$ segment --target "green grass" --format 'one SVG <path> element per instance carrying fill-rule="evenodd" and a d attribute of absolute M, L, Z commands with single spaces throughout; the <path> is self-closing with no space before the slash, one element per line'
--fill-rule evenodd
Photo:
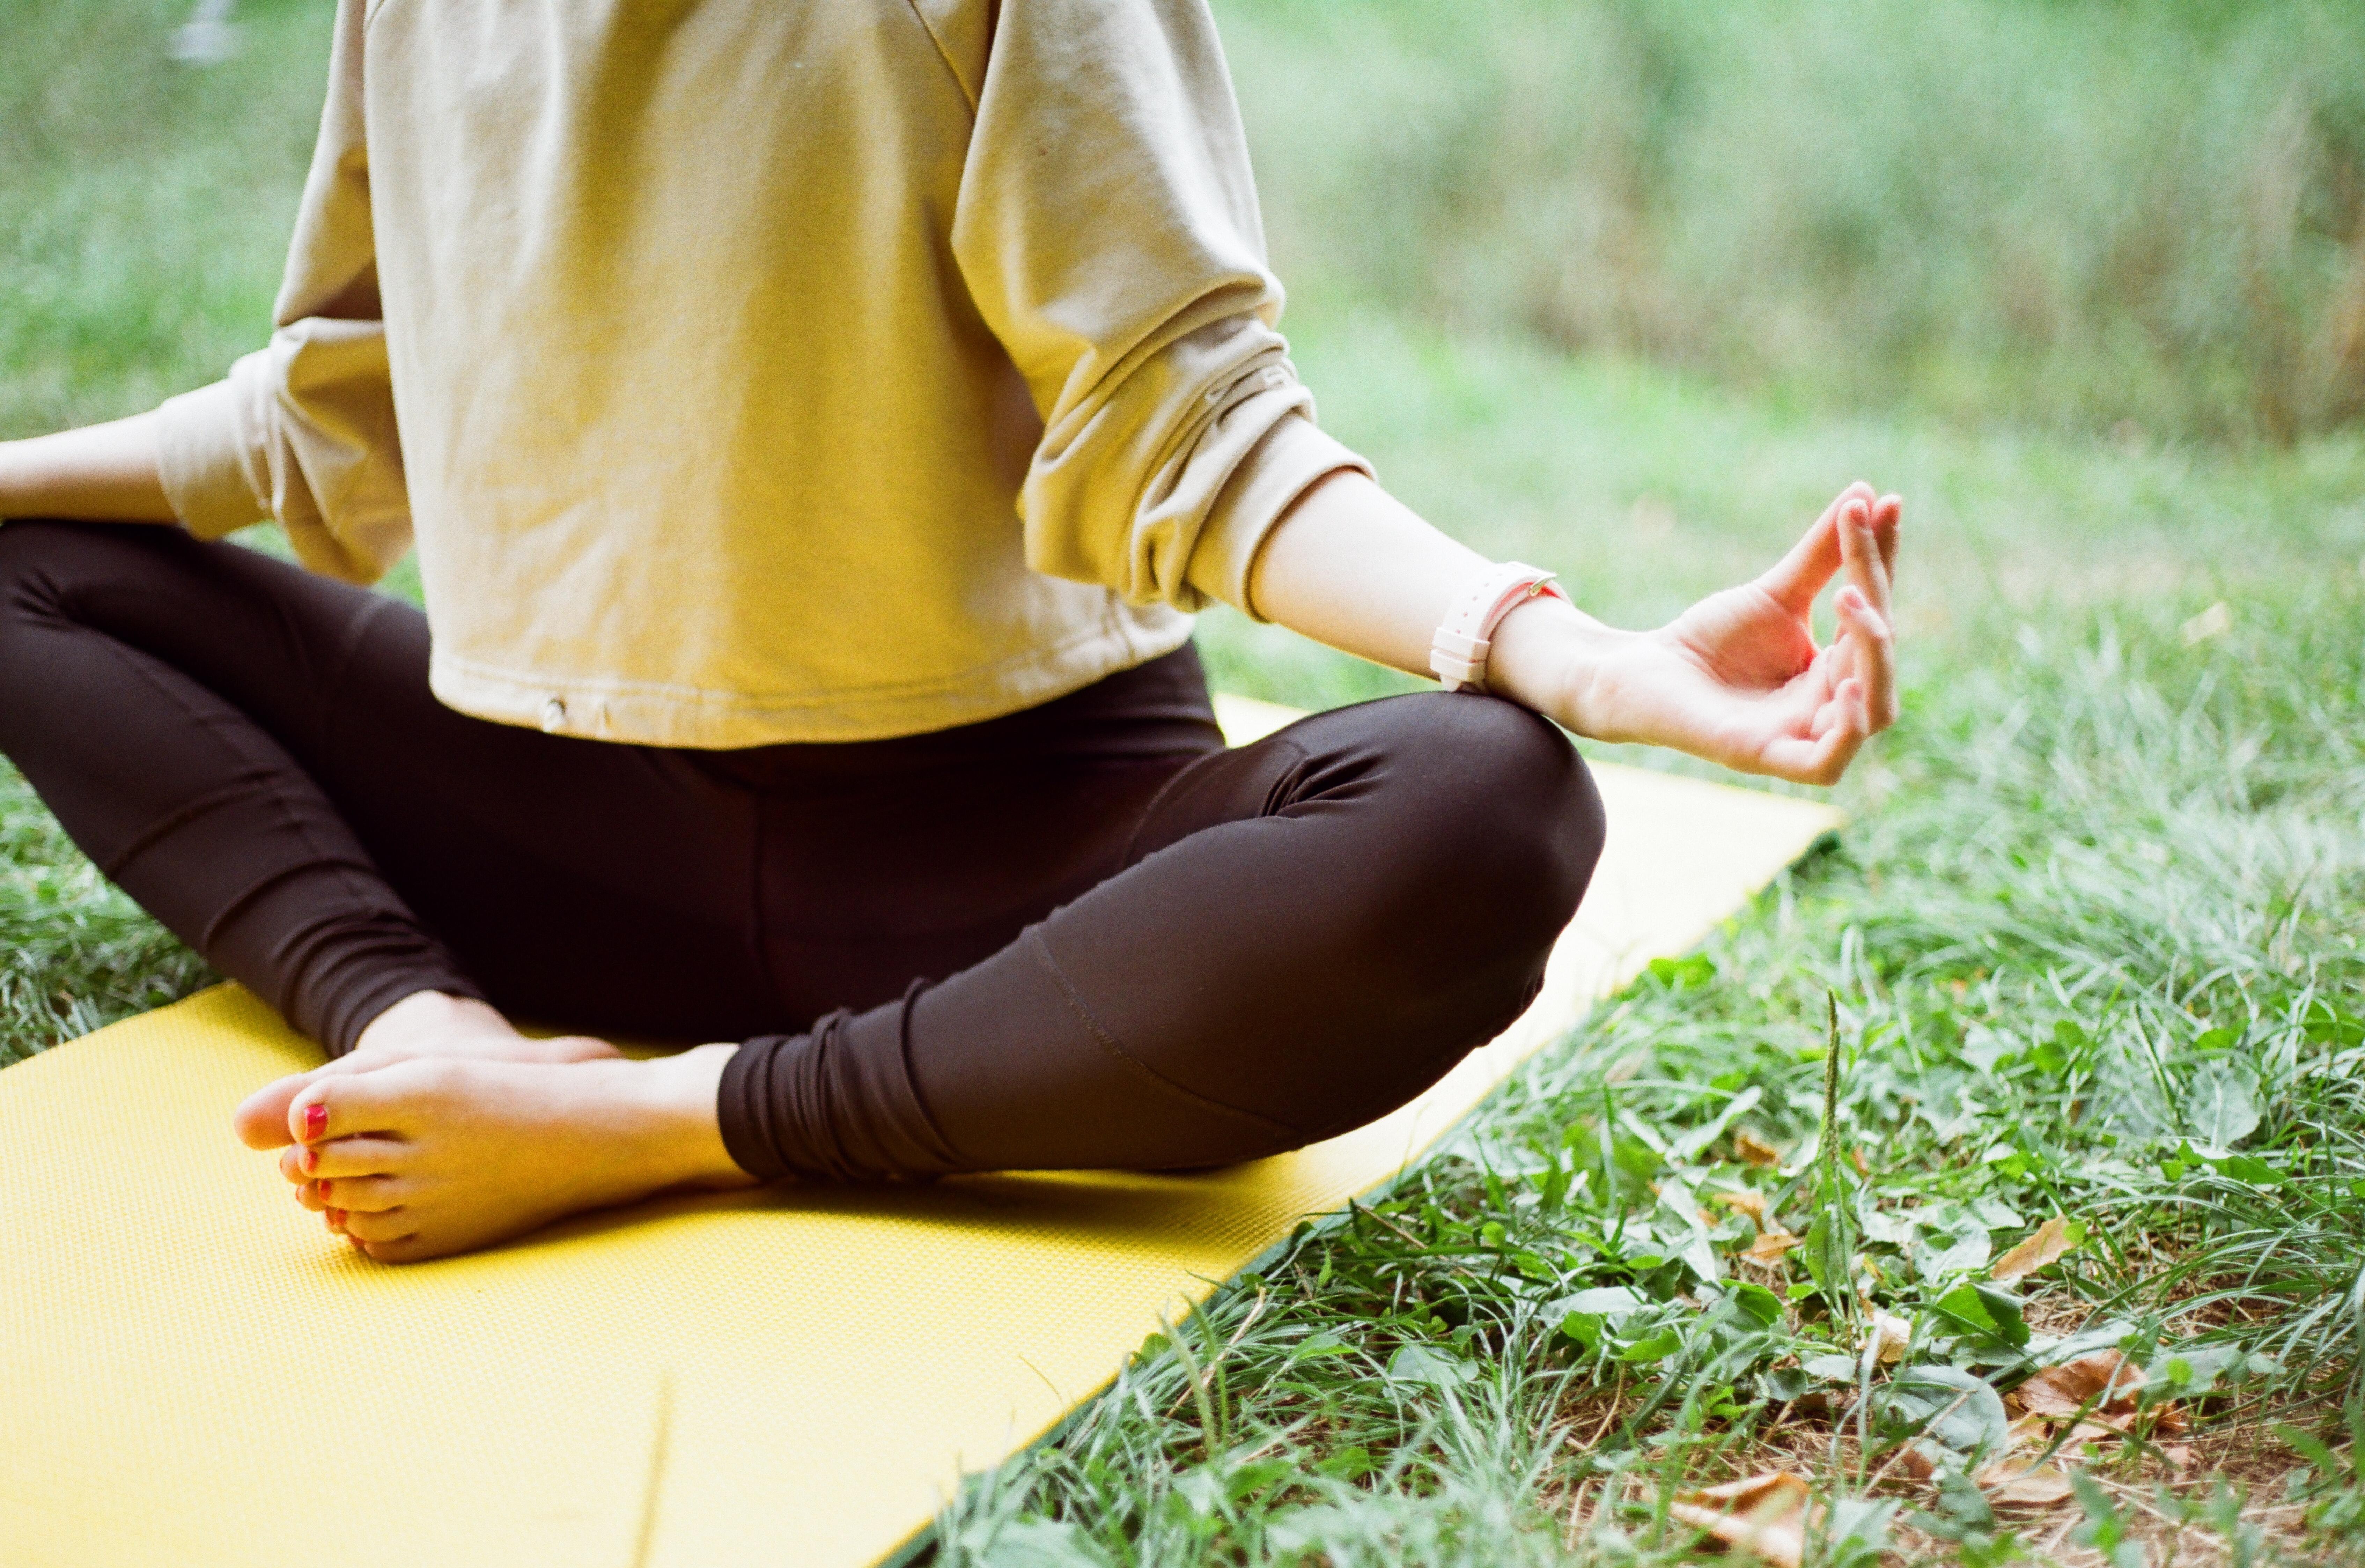
<path fill-rule="evenodd" d="M 1560 567 L 1608 619 L 1643 625 L 1770 558 L 1840 484 L 1859 475 L 1906 493 L 1905 718 L 1839 792 L 1855 824 L 1709 942 L 1602 1007 L 1381 1201 L 1317 1227 L 1141 1352 L 1060 1437 L 966 1486 L 943 1520 L 944 1562 L 1671 1562 L 1694 1547 L 1663 1506 L 1680 1485 L 1784 1464 L 1834 1503 L 1815 1560 L 2158 1562 L 2365 1561 L 2359 1360 L 2365 1228 L 2365 440 L 2351 423 L 2277 446 L 2191 435 L 2257 426 L 2243 331 L 2196 316 L 2218 362 L 2166 334 L 2128 363 L 2147 430 L 2113 431 L 2102 326 L 2045 351 L 2069 386 L 2004 419 L 2023 348 L 1982 326 L 1813 375 L 1762 348 L 1725 357 L 1641 335 L 1571 359 L 1572 333 L 1479 278 L 1465 310 L 1441 309 L 1431 283 L 1563 232 L 1512 224 L 1501 181 L 1550 194 L 1550 170 L 1488 153 L 1571 83 L 1616 85 L 1637 38 L 1700 71 L 1734 43 L 1709 8 L 1569 6 L 1561 34 L 1534 7 L 1490 6 L 1488 28 L 1445 29 L 1432 8 L 1238 0 L 1225 7 L 1282 250 L 1303 278 L 1289 326 L 1327 420 L 1412 501 L 1484 549 Z M 160 60 L 177 6 L 1 0 L 0 119 L 0 435 L 129 410 L 206 378 L 259 339 L 317 102 L 326 13 L 311 4 L 250 5 L 247 53 L 199 73 Z M 2026 151 L 2084 126 L 2090 177 L 2137 168 L 2132 134 L 2104 112 L 2141 86 L 2225 77 L 2214 115 L 2279 79 L 2337 86 L 2348 13 L 2305 8 L 1959 3 L 1917 31 L 1903 6 L 1845 7 L 1905 81 L 1874 88 L 1890 105 L 1953 50 L 2020 67 L 1963 166 L 2026 179 L 2040 218 L 2073 175 Z M 95 876 L 11 774 L 0 772 L 0 1060 L 202 984 L 203 967 Z M 2079 1499 L 2031 1517 L 1991 1510 L 1957 1480 L 1990 1406 L 1958 1384 L 1952 1412 L 1911 1392 L 1961 1372 L 2004 1389 L 2079 1331 L 2131 1345 L 2193 1427 L 2184 1472 L 2122 1443 L 2085 1455 Z M 1220 685 L 1314 706 L 1399 689 L 1402 680 L 1226 612 L 1202 627 Z M 1776 115 L 1801 70 L 1847 41 L 1841 24 L 1737 7 L 1779 69 L 1732 76 L 1724 109 L 1662 128 L 1694 162 Z M 1908 246 L 1839 286 L 1790 244 L 1723 327 L 1746 346 L 1774 298 L 1813 343 L 1849 306 L 1912 315 Z M 1845 152 L 1866 213 L 1907 187 L 1884 136 L 1830 116 L 1753 152 L 1758 179 Z M 1911 1319 L 1923 1383 L 1837 1374 L 1867 1305 Z M 2001 1251 L 2057 1215 L 2084 1226 L 2075 1250 L 2001 1297 L 1965 1290 Z M 1736 1259 L 1755 1227 L 1717 1192 L 1753 1192 L 1808 1243 L 1771 1269 Z M 1923 248 L 1990 299 L 2003 274 L 1945 226 Z M 1651 210 L 1709 235 L 1719 185 L 1679 185 Z M 2183 145 L 2215 168 L 2256 145 L 2202 116 Z M 1670 241 L 1639 278 L 1714 281 Z M 1362 169 L 1404 198 L 1373 217 L 1340 181 Z M 1953 355 L 1985 390 L 1951 399 L 1926 367 Z M 1936 1427 L 1931 1480 L 1909 1479 L 1914 1418 Z M 2092 112 L 2057 100 L 2080 72 L 2102 80 Z M 1773 1167 L 1740 1159 L 1743 1132 L 1780 1151 Z"/>

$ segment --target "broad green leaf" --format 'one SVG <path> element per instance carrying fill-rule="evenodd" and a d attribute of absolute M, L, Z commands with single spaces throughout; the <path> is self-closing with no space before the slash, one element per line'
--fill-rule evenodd
<path fill-rule="evenodd" d="M 2212 1149 L 2231 1149 L 2256 1129 L 2262 1116 L 2258 1099 L 2259 1080 L 2255 1069 L 2237 1059 L 2207 1060 L 2196 1070 L 2184 1098 L 2184 1117 L 2192 1137 Z"/>
<path fill-rule="evenodd" d="M 1589 1350 L 1599 1350 L 1606 1324 L 1603 1315 L 1572 1311 L 1564 1314 L 1559 1326 L 1562 1333 L 1584 1345 Z"/>
<path fill-rule="evenodd" d="M 1573 1312 L 1616 1319 L 1651 1305 L 1642 1295 L 1627 1286 L 1614 1285 L 1583 1290 L 1554 1302 L 1549 1311 Z"/>
<path fill-rule="evenodd" d="M 1475 1371 L 1465 1361 L 1434 1347 L 1415 1342 L 1400 1347 L 1390 1360 L 1385 1374 L 1391 1381 L 1443 1388 L 1456 1387 L 1470 1381 Z"/>
<path fill-rule="evenodd" d="M 1780 1298 L 1765 1287 L 1751 1282 L 1742 1282 L 1732 1285 L 1730 1297 L 1744 1312 L 1762 1327 L 1773 1327 L 1783 1320 L 1784 1306 Z"/>
<path fill-rule="evenodd" d="M 2207 1160 L 2221 1174 L 2253 1186 L 2269 1188 L 2281 1186 L 2288 1181 L 2284 1174 L 2257 1157 L 2240 1154 L 2234 1154 Z"/>
<path fill-rule="evenodd" d="M 1993 1284 L 1974 1282 L 1971 1288 L 1996 1325 L 1999 1337 L 2017 1350 L 2023 1348 L 2030 1342 L 2031 1332 L 2024 1319 L 2022 1303 L 2016 1295 Z"/>
<path fill-rule="evenodd" d="M 1620 1359 L 1631 1363 L 1645 1364 L 1663 1360 L 1682 1350 L 1683 1338 L 1674 1328 L 1665 1328 L 1647 1338 L 1631 1343 L 1620 1352 Z"/>
<path fill-rule="evenodd" d="M 1951 1366 L 1926 1364 L 1901 1369 L 1889 1383 L 1873 1390 L 1871 1412 L 1884 1430 L 1899 1435 L 1924 1434 L 1957 1452 L 1971 1456 L 2001 1450 L 2010 1423 L 2001 1399 L 1992 1387 L 1976 1376 Z"/>

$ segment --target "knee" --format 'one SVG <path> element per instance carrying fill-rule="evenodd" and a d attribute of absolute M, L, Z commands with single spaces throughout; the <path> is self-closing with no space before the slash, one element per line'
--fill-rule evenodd
<path fill-rule="evenodd" d="M 53 604 L 60 566 L 66 556 L 82 548 L 95 525 L 50 520 L 13 520 L 0 524 L 0 608 L 15 610 Z"/>
<path fill-rule="evenodd" d="M 1494 953 L 1530 948 L 1540 959 L 1573 916 L 1599 859 L 1606 826 L 1600 798 L 1584 761 L 1564 733 L 1534 712 L 1496 699 L 1433 693 L 1387 705 L 1390 734 L 1382 741 L 1395 781 L 1400 841 L 1410 848 L 1406 867 L 1431 933 L 1460 929 Z"/>

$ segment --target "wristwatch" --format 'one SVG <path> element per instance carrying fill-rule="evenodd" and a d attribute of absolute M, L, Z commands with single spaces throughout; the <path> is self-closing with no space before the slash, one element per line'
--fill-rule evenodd
<path fill-rule="evenodd" d="M 1429 663 L 1448 691 L 1486 691 L 1485 677 L 1493 634 L 1502 620 L 1516 607 L 1537 596 L 1550 596 L 1569 603 L 1569 596 L 1554 582 L 1555 574 L 1517 562 L 1496 565 L 1473 581 L 1456 599 L 1434 633 Z"/>

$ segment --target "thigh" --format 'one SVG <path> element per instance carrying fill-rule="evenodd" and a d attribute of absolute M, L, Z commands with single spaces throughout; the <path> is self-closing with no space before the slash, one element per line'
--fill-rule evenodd
<path fill-rule="evenodd" d="M 230 544 L 199 543 L 174 530 L 17 522 L 0 530 L 0 580 L 6 583 L 6 667 L 14 711 L 12 747 L 98 754 L 51 767 L 107 766 L 106 787 L 75 790 L 83 823 L 66 823 L 84 842 L 136 836 L 177 811 L 173 745 L 233 746 L 246 773 L 267 773 L 273 751 L 291 758 L 393 889 L 503 1005 L 606 1030 L 737 1036 L 779 1021 L 752 940 L 748 876 L 753 812 L 745 797 L 668 753 L 554 736 L 473 719 L 443 706 L 428 689 L 426 621 L 411 607 Z M 140 708 L 110 699 L 130 681 L 165 690 L 185 718 L 171 736 L 133 733 Z"/>
<path fill-rule="evenodd" d="M 1117 873 L 1148 809 L 1192 756 L 1131 759 L 1036 758 L 886 775 L 859 788 L 768 792 L 760 801 L 764 944 L 774 985 L 800 1024 L 837 1008 L 866 1008 L 901 995 L 916 981 L 944 979 L 1005 947 L 1022 931 Z"/>
<path fill-rule="evenodd" d="M 1191 1165 L 1273 1151 L 1354 1126 L 1402 1103 L 1509 1023 L 1534 995 L 1553 942 L 1573 913 L 1599 852 L 1604 823 L 1589 776 L 1567 740 L 1538 716 L 1493 699 L 1430 695 L 1391 700 L 1312 718 L 1252 746 L 1207 757 L 1178 772 L 1145 807 L 1118 871 L 1059 909 L 994 956 L 914 996 L 899 1020 L 854 1019 L 848 1038 L 891 1040 L 908 1066 L 916 1099 L 962 1163 L 982 1167 L 1115 1164 Z"/>

